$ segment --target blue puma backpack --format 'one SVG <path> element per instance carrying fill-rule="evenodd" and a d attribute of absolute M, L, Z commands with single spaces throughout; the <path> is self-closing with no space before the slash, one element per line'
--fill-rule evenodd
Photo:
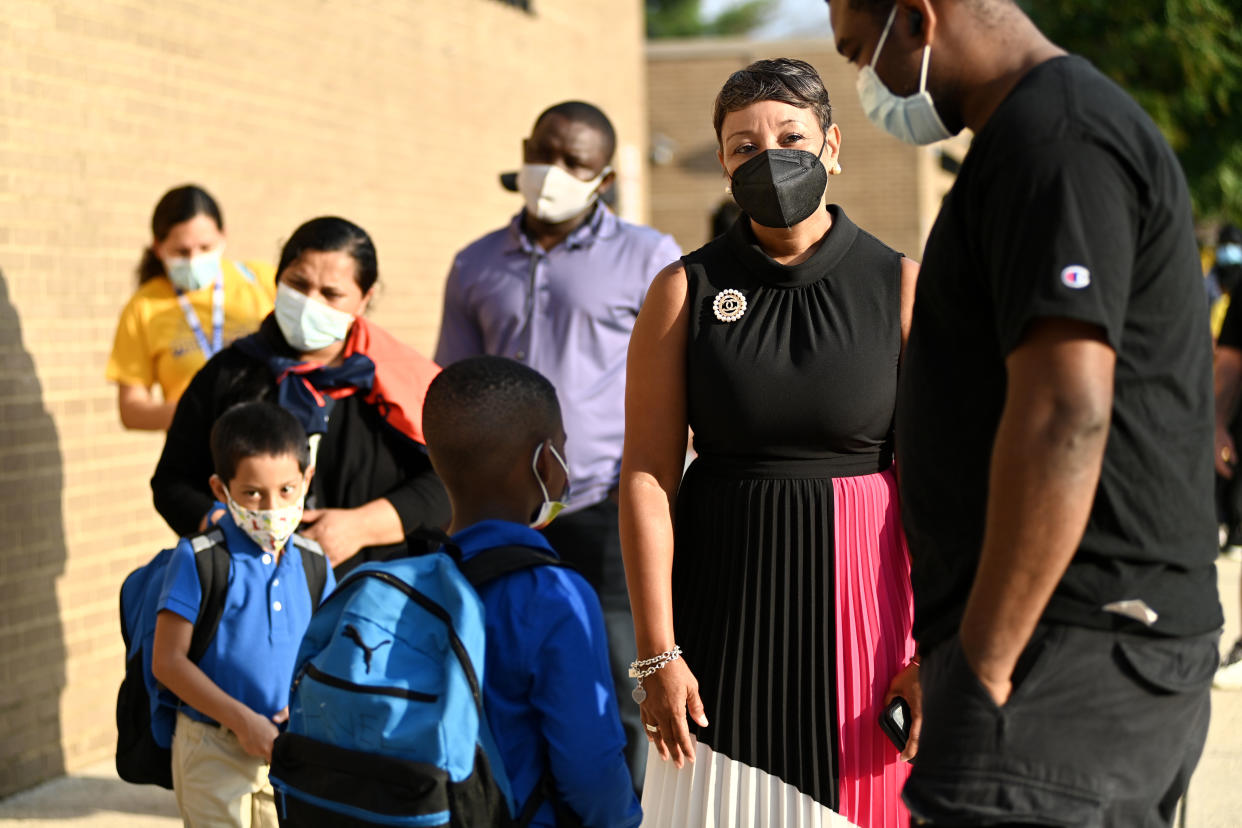
<path fill-rule="evenodd" d="M 526 547 L 489 549 L 459 566 L 457 550 L 359 566 L 313 614 L 295 663 L 287 729 L 275 742 L 269 776 L 282 826 L 408 826 L 422 828 L 526 825 L 551 791 L 551 777 L 547 776 L 517 816 L 503 765 L 488 728 L 482 694 L 485 653 L 484 608 L 473 587 L 503 574 L 537 565 L 561 565 L 556 558 Z"/>

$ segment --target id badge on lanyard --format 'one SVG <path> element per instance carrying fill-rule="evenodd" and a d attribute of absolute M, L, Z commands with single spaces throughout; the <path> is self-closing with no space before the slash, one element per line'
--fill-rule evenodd
<path fill-rule="evenodd" d="M 185 294 L 180 288 L 176 289 L 178 302 L 188 325 L 206 359 L 209 359 L 222 348 L 224 313 L 224 296 L 223 271 L 221 270 L 214 283 L 212 294 L 212 337 L 209 343 L 197 314 Z"/>

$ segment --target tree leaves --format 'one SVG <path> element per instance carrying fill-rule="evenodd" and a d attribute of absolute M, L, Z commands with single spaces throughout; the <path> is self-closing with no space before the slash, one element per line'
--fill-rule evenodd
<path fill-rule="evenodd" d="M 1181 159 L 1199 219 L 1239 219 L 1242 215 L 1242 5 L 1236 0 L 1114 0 L 1025 0 L 1021 4 L 1038 26 L 1057 44 L 1088 59 L 1127 90 L 1153 118 Z"/>
<path fill-rule="evenodd" d="M 705 19 L 702 14 L 701 0 L 646 0 L 646 28 L 648 38 L 730 36 L 747 34 L 763 22 L 773 6 L 773 0 L 752 0 L 727 8 L 713 18 Z"/>

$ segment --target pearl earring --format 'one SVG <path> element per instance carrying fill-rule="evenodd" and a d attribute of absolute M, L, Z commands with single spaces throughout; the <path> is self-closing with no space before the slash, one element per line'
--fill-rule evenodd
<path fill-rule="evenodd" d="M 725 194 L 732 194 L 731 183 L 726 183 L 724 187 L 724 190 Z"/>
<path fill-rule="evenodd" d="M 842 172 L 842 168 L 839 162 L 836 162 L 831 170 L 831 174 L 836 175 L 840 175 Z"/>

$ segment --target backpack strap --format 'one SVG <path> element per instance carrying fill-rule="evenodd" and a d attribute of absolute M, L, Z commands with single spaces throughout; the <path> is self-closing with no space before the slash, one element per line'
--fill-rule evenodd
<path fill-rule="evenodd" d="M 554 792 L 554 783 L 550 766 L 541 777 L 513 824 L 515 828 L 527 828 L 533 820 L 536 814 L 543 804 L 551 799 L 555 802 Z"/>
<path fill-rule="evenodd" d="M 312 613 L 322 601 L 327 578 L 327 559 L 319 543 L 313 540 L 295 534 L 292 538 L 293 545 L 300 553 L 306 580 L 310 596 Z"/>
<path fill-rule="evenodd" d="M 531 547 L 522 546 L 493 547 L 474 556 L 469 561 L 458 561 L 459 570 L 476 589 L 485 584 L 504 575 L 538 566 L 569 566 L 556 557 Z M 512 824 L 516 828 L 526 828 L 545 802 L 551 801 L 558 811 L 558 827 L 561 823 L 559 801 L 556 793 L 550 767 L 544 774 L 526 801 L 520 813 Z M 496 760 L 492 762 L 493 775 L 506 791 L 511 789 L 500 755 L 493 742 L 484 746 Z M 492 741 L 485 719 L 481 724 L 481 731 Z"/>
<path fill-rule="evenodd" d="M 196 664 L 201 660 L 217 630 L 222 616 L 228 585 L 230 559 L 223 530 L 218 527 L 214 527 L 206 532 L 190 538 L 202 591 L 199 611 L 195 621 L 187 657 Z"/>
<path fill-rule="evenodd" d="M 531 547 L 519 546 L 494 547 L 474 556 L 470 560 L 459 563 L 459 569 L 471 584 L 477 588 L 503 575 L 537 566 L 569 566 L 554 556 Z"/>
<path fill-rule="evenodd" d="M 579 816 L 574 812 L 561 800 L 555 786 L 555 780 L 550 766 L 540 778 L 518 817 L 512 824 L 514 828 L 528 828 L 540 808 L 546 803 L 552 803 L 557 828 L 584 828 L 584 824 Z"/>
<path fill-rule="evenodd" d="M 421 542 L 426 545 L 427 552 L 442 551 L 448 555 L 457 563 L 461 564 L 461 550 L 452 540 L 450 536 L 443 530 L 437 527 L 429 527 L 422 523 L 406 535 L 407 546 L 411 546 L 411 541 Z M 437 551 L 437 547 L 443 548 Z"/>

